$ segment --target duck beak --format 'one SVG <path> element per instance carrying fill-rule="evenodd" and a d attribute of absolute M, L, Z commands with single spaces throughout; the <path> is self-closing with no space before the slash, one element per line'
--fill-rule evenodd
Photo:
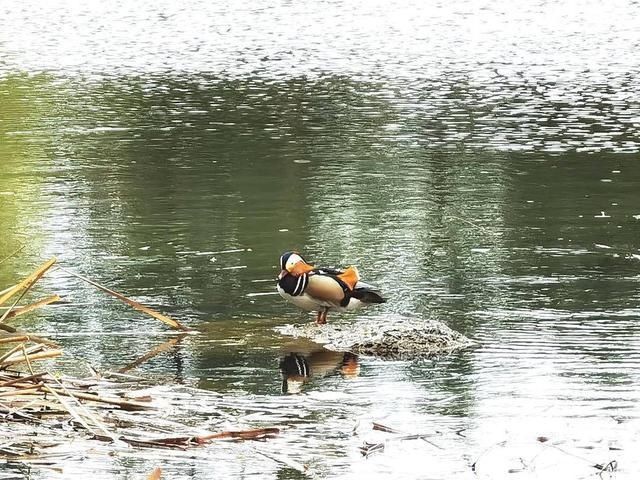
<path fill-rule="evenodd" d="M 312 271 L 315 267 L 304 262 L 298 262 L 292 269 L 290 273 L 294 276 L 298 277 L 306 273 L 308 273 Z"/>
<path fill-rule="evenodd" d="M 287 270 L 281 270 L 281 271 L 278 276 L 277 279 L 280 280 L 284 277 L 289 273 Z"/>

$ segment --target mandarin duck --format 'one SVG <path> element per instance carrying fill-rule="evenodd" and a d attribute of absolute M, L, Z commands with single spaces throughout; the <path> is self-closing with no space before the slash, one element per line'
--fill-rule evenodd
<path fill-rule="evenodd" d="M 317 311 L 316 324 L 325 324 L 329 309 L 341 312 L 354 310 L 370 304 L 384 303 L 386 301 L 379 293 L 376 288 L 361 281 L 357 268 L 352 266 L 345 269 L 323 268 L 317 268 L 309 264 L 296 252 L 285 252 L 280 258 L 281 271 L 278 277 L 277 290 L 284 299 L 306 311 Z"/>
<path fill-rule="evenodd" d="M 320 378 L 328 376 L 338 371 L 344 377 L 348 379 L 358 377 L 360 370 L 359 362 L 357 356 L 349 352 L 335 352 L 320 348 L 305 354 L 296 352 L 290 352 L 281 359 L 279 364 L 282 377 L 281 389 L 282 393 L 300 393 L 302 389 L 303 384 L 314 378 Z"/>

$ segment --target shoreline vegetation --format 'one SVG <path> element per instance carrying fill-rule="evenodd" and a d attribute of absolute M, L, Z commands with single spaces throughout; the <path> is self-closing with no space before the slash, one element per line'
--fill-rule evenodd
<path fill-rule="evenodd" d="M 0 432 L 5 438 L 0 447 L 0 462 L 9 465 L 24 465 L 62 471 L 62 462 L 79 450 L 94 451 L 96 443 L 110 446 L 114 452 L 135 448 L 143 458 L 143 450 L 154 449 L 186 451 L 219 440 L 265 440 L 273 438 L 280 433 L 280 428 L 272 427 L 223 429 L 213 432 L 171 419 L 167 406 L 178 403 L 180 385 L 155 385 L 152 380 L 128 373 L 150 359 L 176 346 L 187 334 L 196 332 L 177 321 L 81 275 L 57 265 L 57 259 L 53 256 L 17 284 L 0 291 L 0 406 Z M 65 354 L 64 348 L 55 341 L 23 331 L 6 322 L 45 306 L 62 301 L 59 295 L 50 295 L 19 307 L 34 285 L 54 266 L 88 283 L 134 308 L 159 320 L 180 333 L 117 371 L 99 371 L 89 365 L 90 376 L 80 378 L 54 373 L 51 361 Z M 200 402 L 211 396 L 211 392 L 191 388 L 189 394 Z M 147 478 L 162 479 L 161 468 L 156 468 Z M 232 418 L 221 418 L 216 421 L 228 425 L 234 423 Z"/>

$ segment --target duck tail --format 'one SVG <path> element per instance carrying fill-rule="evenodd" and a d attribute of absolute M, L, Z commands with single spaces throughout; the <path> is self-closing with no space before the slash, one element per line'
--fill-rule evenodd
<path fill-rule="evenodd" d="M 353 297 L 359 300 L 364 303 L 371 303 L 375 304 L 386 303 L 386 299 L 382 297 L 381 293 L 374 287 L 366 284 L 360 281 L 356 286 L 352 294 Z"/>

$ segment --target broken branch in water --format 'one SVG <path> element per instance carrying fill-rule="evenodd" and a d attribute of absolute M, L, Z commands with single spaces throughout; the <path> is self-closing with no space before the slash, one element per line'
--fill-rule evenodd
<path fill-rule="evenodd" d="M 21 342 L 25 342 L 30 340 L 30 337 L 27 335 L 21 335 L 17 336 L 8 336 L 0 337 L 0 344 L 10 343 Z"/>
<path fill-rule="evenodd" d="M 30 312 L 36 309 L 49 304 L 60 301 L 62 299 L 57 295 L 53 295 L 22 307 L 14 308 L 10 310 L 6 318 L 10 318 L 19 316 Z"/>
<path fill-rule="evenodd" d="M 180 343 L 180 342 L 187 334 L 182 334 L 177 337 L 169 340 L 156 347 L 147 353 L 124 367 L 121 368 L 116 372 L 121 374 L 125 373 L 141 365 L 159 354 L 169 350 Z"/>
<path fill-rule="evenodd" d="M 56 263 L 57 259 L 53 256 L 51 259 L 44 263 L 32 273 L 19 283 L 10 288 L 7 292 L 0 296 L 0 305 L 4 304 L 7 300 L 17 293 L 23 290 L 28 291 L 44 274 L 48 270 Z M 0 319 L 0 322 L 4 320 L 5 316 Z"/>
<path fill-rule="evenodd" d="M 225 431 L 212 434 L 197 436 L 185 436 L 161 438 L 148 441 L 154 444 L 161 444 L 167 446 L 187 446 L 197 444 L 204 444 L 214 440 L 228 439 L 251 440 L 260 440 L 274 437 L 280 433 L 280 429 L 273 427 L 236 431 Z"/>
<path fill-rule="evenodd" d="M 128 401 L 111 398 L 106 398 L 93 394 L 77 392 L 73 395 L 80 399 L 117 406 L 125 410 L 133 411 L 140 410 L 152 410 L 153 407 L 143 403 L 132 401 Z M 48 386 L 44 386 L 43 389 L 48 392 L 54 392 L 60 395 L 67 395 L 67 393 L 63 390 L 53 388 Z"/>
<path fill-rule="evenodd" d="M 202 436 L 194 437 L 197 444 L 201 444 L 206 443 L 211 440 L 232 438 L 246 440 L 252 440 L 270 438 L 280 433 L 280 428 L 269 427 L 268 428 L 264 428 L 240 431 L 225 431 L 214 434 Z"/>
<path fill-rule="evenodd" d="M 15 334 L 19 336 L 24 336 L 28 337 L 31 341 L 44 344 L 49 346 L 56 347 L 59 345 L 55 342 L 46 338 L 24 333 L 20 331 L 14 327 L 0 322 L 0 329 L 12 334 Z"/>
<path fill-rule="evenodd" d="M 69 274 L 86 282 L 110 295 L 115 297 L 137 310 L 147 314 L 161 321 L 175 329 L 186 331 L 191 331 L 191 329 L 187 328 L 177 321 L 137 302 L 94 281 L 86 277 L 71 271 L 62 267 L 57 267 L 61 270 Z"/>
<path fill-rule="evenodd" d="M 27 362 L 28 363 L 32 361 L 46 359 L 54 358 L 59 356 L 63 354 L 62 350 L 55 349 L 51 349 L 45 351 L 37 352 L 30 354 L 19 352 L 20 355 L 16 355 L 15 353 L 10 357 L 0 361 L 0 369 L 13 365 L 17 363 Z"/>

